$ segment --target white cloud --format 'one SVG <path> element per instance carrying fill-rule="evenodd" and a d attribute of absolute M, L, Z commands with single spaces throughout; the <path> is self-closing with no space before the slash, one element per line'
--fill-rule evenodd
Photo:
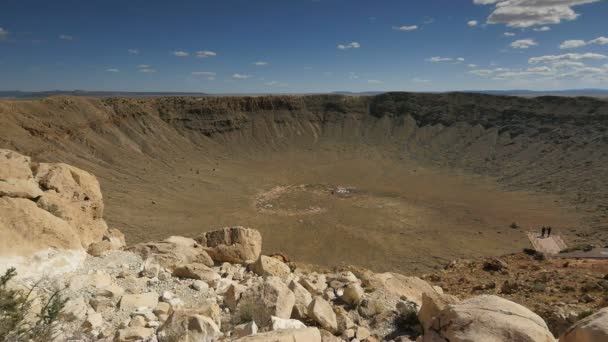
<path fill-rule="evenodd" d="M 59 39 L 63 40 L 67 40 L 71 41 L 75 38 L 74 37 L 69 35 L 61 34 L 60 36 L 59 34 Z"/>
<path fill-rule="evenodd" d="M 113 68 L 109 68 L 105 70 L 108 72 L 112 72 L 114 73 L 119 72 L 119 69 Z"/>
<path fill-rule="evenodd" d="M 179 50 L 178 51 L 174 51 L 172 54 L 175 56 L 180 57 L 188 57 L 190 54 L 188 52 Z"/>
<path fill-rule="evenodd" d="M 360 76 L 354 72 L 350 72 L 349 75 L 349 79 L 353 80 L 361 78 L 360 77 Z"/>
<path fill-rule="evenodd" d="M 561 60 L 563 61 L 557 61 L 551 64 L 555 68 L 561 68 L 580 67 L 584 67 L 585 65 L 584 63 L 580 62 L 565 60 Z"/>
<path fill-rule="evenodd" d="M 251 78 L 251 75 L 242 74 L 238 73 L 236 73 L 232 75 L 232 77 L 233 79 L 242 80 Z"/>
<path fill-rule="evenodd" d="M 7 39 L 8 35 L 8 31 L 1 27 L 0 28 L 0 41 Z"/>
<path fill-rule="evenodd" d="M 137 68 L 139 72 L 146 73 L 154 73 L 157 71 L 151 67 L 153 66 L 151 66 L 146 64 L 139 64 L 141 65 L 137 65 L 136 69 Z"/>
<path fill-rule="evenodd" d="M 383 84 L 384 82 L 380 80 L 377 80 L 374 79 L 366 81 L 371 84 Z"/>
<path fill-rule="evenodd" d="M 601 0 L 473 0 L 474 3 L 480 5 L 495 5 L 494 10 L 487 19 L 487 23 L 492 24 L 505 24 L 510 27 L 525 28 L 538 25 L 559 24 L 562 20 L 569 21 L 574 20 L 580 15 L 571 7 L 597 2 Z"/>
<path fill-rule="evenodd" d="M 493 69 L 482 69 L 470 70 L 469 73 L 474 74 L 478 76 L 482 76 L 483 77 L 488 76 L 501 72 L 508 72 L 509 70 L 510 69 L 502 68 L 497 68 Z"/>
<path fill-rule="evenodd" d="M 468 22 L 467 20 L 467 25 L 470 27 L 474 27 L 478 25 L 478 21 L 476 20 L 469 20 Z"/>
<path fill-rule="evenodd" d="M 528 48 L 533 46 L 537 46 L 539 44 L 533 39 L 522 39 L 514 41 L 510 45 L 511 47 L 517 49 L 528 49 Z"/>
<path fill-rule="evenodd" d="M 192 72 L 191 75 L 194 76 L 207 78 L 209 80 L 215 80 L 216 76 L 216 74 L 215 72 L 199 71 L 197 72 Z"/>
<path fill-rule="evenodd" d="M 474 68 L 478 66 L 475 64 L 468 64 L 469 69 L 470 68 Z"/>
<path fill-rule="evenodd" d="M 592 53 L 585 53 L 581 54 L 577 53 L 567 53 L 569 54 L 555 55 L 548 55 L 530 58 L 528 61 L 529 64 L 552 63 L 563 61 L 577 61 L 585 59 L 591 59 L 595 60 L 604 59 L 608 57 L 602 54 Z"/>
<path fill-rule="evenodd" d="M 587 43 L 583 40 L 567 40 L 563 42 L 562 42 L 559 47 L 561 49 L 569 49 L 582 47 L 587 45 Z"/>
<path fill-rule="evenodd" d="M 548 26 L 544 26 L 537 28 L 533 28 L 533 31 L 540 32 L 546 32 L 551 30 L 552 29 Z"/>
<path fill-rule="evenodd" d="M 337 48 L 341 50 L 352 49 L 357 49 L 361 47 L 360 43 L 356 42 L 351 42 L 351 43 L 344 45 L 343 44 L 337 45 Z"/>
<path fill-rule="evenodd" d="M 257 61 L 253 63 L 255 66 L 267 66 L 269 63 L 265 61 Z"/>
<path fill-rule="evenodd" d="M 417 25 L 412 25 L 410 26 L 393 26 L 393 30 L 402 31 L 411 31 L 419 29 Z"/>
<path fill-rule="evenodd" d="M 511 32 L 504 32 L 504 36 L 511 37 L 516 35 L 515 33 Z"/>
<path fill-rule="evenodd" d="M 588 44 L 593 44 L 604 45 L 608 44 L 608 37 L 603 37 L 603 36 L 589 41 Z"/>
<path fill-rule="evenodd" d="M 286 87 L 289 85 L 286 83 L 284 83 L 276 81 L 273 80 L 273 81 L 266 82 L 265 85 L 270 86 L 282 87 Z"/>
<path fill-rule="evenodd" d="M 426 79 L 418 78 L 412 78 L 412 81 L 418 83 L 430 83 L 430 80 Z"/>
<path fill-rule="evenodd" d="M 141 52 L 137 49 L 129 49 L 127 50 L 129 54 L 137 55 Z"/>
<path fill-rule="evenodd" d="M 201 58 L 215 57 L 217 54 L 216 52 L 204 50 L 202 51 L 197 51 L 196 53 L 196 57 Z"/>
<path fill-rule="evenodd" d="M 435 63 L 442 62 L 454 62 L 458 63 L 460 62 L 464 62 L 465 59 L 461 57 L 455 58 L 449 57 L 445 57 L 436 56 L 426 59 L 426 61 L 427 61 Z"/>

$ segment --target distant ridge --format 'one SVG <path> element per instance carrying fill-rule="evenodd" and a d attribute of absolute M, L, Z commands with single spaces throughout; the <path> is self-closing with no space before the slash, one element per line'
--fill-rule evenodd
<path fill-rule="evenodd" d="M 101 97 L 159 97 L 182 96 L 198 97 L 207 96 L 245 96 L 274 95 L 271 93 L 217 93 L 217 94 L 198 92 L 134 92 L 110 91 L 59 90 L 32 92 L 11 90 L 9 91 L 0 91 L 0 98 L 14 98 L 19 99 L 36 98 L 40 98 L 52 96 L 78 96 Z M 540 90 L 539 91 L 533 90 L 518 89 L 508 90 L 464 90 L 454 91 L 432 92 L 423 91 L 419 93 L 474 93 L 495 95 L 532 97 L 545 96 L 578 96 L 601 97 L 608 97 L 608 89 L 587 88 L 589 89 Z M 325 93 L 292 93 L 292 95 L 309 95 L 328 94 L 352 96 L 372 96 L 382 94 L 388 92 L 400 92 L 402 91 L 364 91 L 360 92 L 344 91 L 337 91 Z M 276 93 L 275 95 L 289 95 L 289 93 Z"/>

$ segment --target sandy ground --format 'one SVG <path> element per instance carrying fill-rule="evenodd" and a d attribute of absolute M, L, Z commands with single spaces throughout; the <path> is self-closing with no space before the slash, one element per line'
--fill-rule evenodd
<path fill-rule="evenodd" d="M 554 197 L 523 192 L 508 192 L 489 179 L 420 167 L 410 162 L 396 160 L 375 150 L 363 149 L 316 152 L 293 151 L 218 160 L 202 166 L 188 162 L 174 164 L 175 174 L 164 174 L 158 170 L 148 172 L 140 180 L 125 179 L 112 182 L 102 180 L 107 205 L 106 216 L 111 225 L 122 228 L 133 243 L 173 235 L 195 236 L 204 231 L 228 225 L 243 225 L 258 229 L 263 233 L 265 252 L 288 252 L 292 258 L 304 262 L 328 265 L 354 264 L 380 271 L 390 270 L 405 271 L 426 270 L 456 258 L 495 255 L 517 251 L 528 245 L 524 230 L 543 225 L 550 225 L 566 234 L 579 225 L 580 215 L 556 204 Z M 515 221 L 522 229 L 513 229 L 508 226 Z M 342 193 L 339 188 L 349 189 Z"/>

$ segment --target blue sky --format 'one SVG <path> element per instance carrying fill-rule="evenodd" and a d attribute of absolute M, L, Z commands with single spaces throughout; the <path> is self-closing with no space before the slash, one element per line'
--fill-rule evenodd
<path fill-rule="evenodd" d="M 5 0 L 0 3 L 0 90 L 21 90 L 30 91 L 60 89 L 135 91 L 188 91 L 218 93 L 307 92 L 387 90 L 432 91 L 478 89 L 523 89 L 608 88 L 608 1 L 596 0 L 297 0 L 183 0 L 179 1 L 141 0 L 115 0 L 93 1 L 71 0 Z"/>

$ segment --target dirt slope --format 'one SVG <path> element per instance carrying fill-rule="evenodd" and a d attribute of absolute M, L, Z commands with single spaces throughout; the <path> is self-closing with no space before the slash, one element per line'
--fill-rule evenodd
<path fill-rule="evenodd" d="M 581 241 L 605 242 L 608 235 L 608 133 L 608 102 L 589 98 L 540 97 L 531 99 L 473 94 L 426 94 L 392 93 L 371 97 L 321 96 L 292 97 L 110 98 L 53 97 L 39 100 L 0 101 L 0 145 L 45 161 L 70 163 L 97 175 L 103 188 L 107 223 L 124 231 L 131 242 L 173 235 L 193 235 L 222 226 L 240 224 L 260 229 L 264 235 L 266 252 L 289 251 L 299 261 L 326 264 L 355 263 L 378 270 L 424 270 L 454 258 L 493 255 L 520 250 L 526 243 L 524 232 L 507 227 L 514 220 L 525 229 L 545 224 L 553 225 L 572 245 Z"/>

